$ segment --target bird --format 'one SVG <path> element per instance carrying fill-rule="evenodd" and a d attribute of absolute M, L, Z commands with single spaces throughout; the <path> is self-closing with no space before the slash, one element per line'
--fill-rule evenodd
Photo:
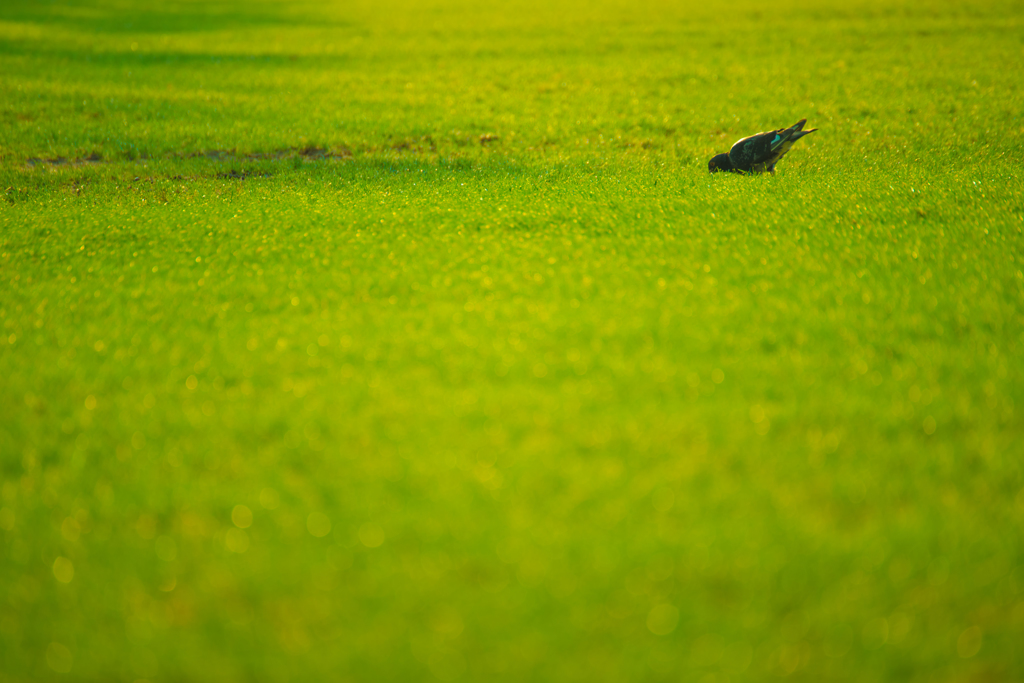
<path fill-rule="evenodd" d="M 807 120 L 802 119 L 790 127 L 767 132 L 761 132 L 737 141 L 728 152 L 715 155 L 708 163 L 709 173 L 724 171 L 742 174 L 758 174 L 767 171 L 774 175 L 776 163 L 787 153 L 795 142 L 804 136 L 816 131 L 818 129 L 802 130 Z"/>

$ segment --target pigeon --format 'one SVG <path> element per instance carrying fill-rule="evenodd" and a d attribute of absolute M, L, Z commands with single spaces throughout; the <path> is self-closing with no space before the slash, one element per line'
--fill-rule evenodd
<path fill-rule="evenodd" d="M 802 119 L 789 128 L 760 133 L 741 139 L 734 144 L 728 153 L 718 154 L 708 161 L 708 172 L 727 171 L 742 174 L 758 174 L 767 171 L 774 175 L 775 165 L 790 149 L 798 139 L 818 129 L 802 130 L 807 120 Z"/>

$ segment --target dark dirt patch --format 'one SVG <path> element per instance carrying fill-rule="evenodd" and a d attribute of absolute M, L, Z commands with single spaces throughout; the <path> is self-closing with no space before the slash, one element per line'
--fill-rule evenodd
<path fill-rule="evenodd" d="M 252 170 L 247 171 L 243 170 L 232 169 L 231 171 L 216 174 L 216 178 L 225 179 L 244 180 L 248 178 L 267 178 L 272 176 L 273 174 L 266 172 L 260 172 Z"/>
<path fill-rule="evenodd" d="M 71 160 L 64 157 L 48 158 L 31 157 L 27 161 L 27 165 L 30 167 L 50 165 L 48 166 L 68 166 L 66 165 L 76 166 L 101 163 L 102 159 L 100 155 L 94 152 L 87 157 Z"/>

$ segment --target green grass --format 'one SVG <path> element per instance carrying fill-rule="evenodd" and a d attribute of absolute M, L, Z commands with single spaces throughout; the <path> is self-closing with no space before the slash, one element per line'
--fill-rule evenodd
<path fill-rule="evenodd" d="M 625 681 L 1016 681 L 1024 678 L 1024 212 L 1020 2 L 701 3 L 504 3 L 499 9 L 455 1 L 426 3 L 174 3 L 4 2 L 0 14 L 0 526 L 0 681 L 92 680 Z M 806 118 L 821 130 L 795 146 L 774 177 L 708 176 L 705 161 L 739 137 Z"/>

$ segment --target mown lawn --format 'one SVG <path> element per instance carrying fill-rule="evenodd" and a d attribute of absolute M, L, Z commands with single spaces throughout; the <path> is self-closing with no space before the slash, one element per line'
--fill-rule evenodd
<path fill-rule="evenodd" d="M 0 681 L 764 681 L 1016 681 L 1024 678 L 1024 136 L 1020 2 L 734 2 L 462 3 L 457 0 L 339 4 L 251 2 L 7 2 L 0 16 Z M 742 136 L 807 118 L 819 131 L 797 144 L 773 177 L 708 176 L 706 160 Z"/>

